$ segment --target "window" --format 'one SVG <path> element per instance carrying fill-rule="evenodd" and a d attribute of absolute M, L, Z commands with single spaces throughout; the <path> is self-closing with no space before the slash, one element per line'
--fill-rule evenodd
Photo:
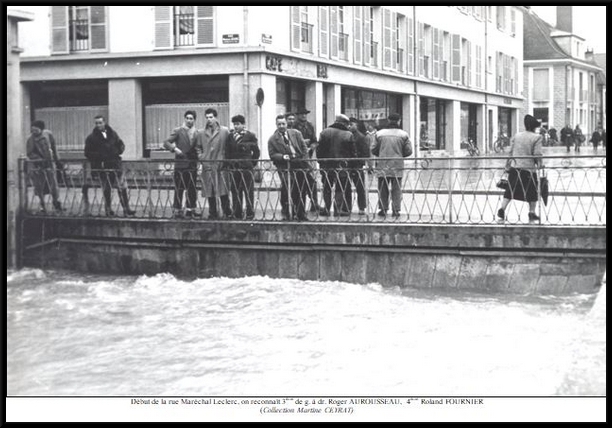
<path fill-rule="evenodd" d="M 454 34 L 452 36 L 452 51 L 451 74 L 451 78 L 453 82 L 459 83 L 461 80 L 461 40 L 460 35 Z"/>
<path fill-rule="evenodd" d="M 549 101 L 549 69 L 533 69 L 533 101 Z"/>
<path fill-rule="evenodd" d="M 414 34 L 413 19 L 409 17 L 408 19 L 407 38 L 407 70 L 408 74 L 414 74 L 414 56 L 413 52 L 414 46 Z"/>
<path fill-rule="evenodd" d="M 497 28 L 503 31 L 505 31 L 506 27 L 506 7 L 504 6 L 496 6 L 497 12 Z"/>
<path fill-rule="evenodd" d="M 183 46 L 214 46 L 214 6 L 155 6 L 155 47 L 158 49 L 166 49 Z"/>
<path fill-rule="evenodd" d="M 291 49 L 295 51 L 299 51 L 307 53 L 313 53 L 313 25 L 308 23 L 308 6 L 291 6 Z"/>
<path fill-rule="evenodd" d="M 353 39 L 354 43 L 353 52 L 353 61 L 357 64 L 362 64 L 362 47 L 363 39 L 362 35 L 363 27 L 362 10 L 362 6 L 353 6 Z"/>
<path fill-rule="evenodd" d="M 462 39 L 461 44 L 461 83 L 465 86 L 471 86 L 472 65 L 471 46 L 471 42 L 466 39 Z"/>
<path fill-rule="evenodd" d="M 84 52 L 107 51 L 107 15 L 106 6 L 51 6 L 52 48 L 52 54 L 76 52 Z"/>
<path fill-rule="evenodd" d="M 397 14 L 396 21 L 396 32 L 395 36 L 396 52 L 396 59 L 397 69 L 400 73 L 405 71 L 405 47 L 404 49 L 406 39 L 405 35 L 406 31 L 406 17 L 400 14 Z"/>
<path fill-rule="evenodd" d="M 344 60 L 348 60 L 348 35 L 345 31 L 345 6 L 338 6 L 337 18 L 338 20 L 337 26 L 338 28 L 338 55 L 339 59 Z"/>
<path fill-rule="evenodd" d="M 397 66 L 397 14 L 387 9 L 383 9 L 383 67 L 386 69 L 395 69 Z"/>
<path fill-rule="evenodd" d="M 476 44 L 475 49 L 475 86 L 479 88 L 482 88 L 482 47 Z"/>
<path fill-rule="evenodd" d="M 516 12 L 514 8 L 511 8 L 510 12 L 511 30 L 511 36 L 513 36 L 514 37 L 516 33 Z"/>
<path fill-rule="evenodd" d="M 443 46 L 442 47 L 442 51 L 441 76 L 442 81 L 450 81 L 450 75 L 451 53 L 451 42 L 450 33 L 446 32 L 443 32 L 442 41 Z"/>
<path fill-rule="evenodd" d="M 319 6 L 319 55 L 324 57 L 328 57 L 329 53 L 329 6 Z"/>
<path fill-rule="evenodd" d="M 440 71 L 441 65 L 441 30 L 437 28 L 433 28 L 433 50 L 432 54 L 433 62 L 433 79 L 440 79 L 441 75 Z"/>

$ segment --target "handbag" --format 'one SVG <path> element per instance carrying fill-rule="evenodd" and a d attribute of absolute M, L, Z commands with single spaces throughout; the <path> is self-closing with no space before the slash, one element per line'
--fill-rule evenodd
<path fill-rule="evenodd" d="M 509 183 L 507 179 L 508 178 L 503 177 L 499 179 L 500 180 L 496 183 L 496 187 L 501 188 L 499 189 L 506 190 L 510 188 Z"/>

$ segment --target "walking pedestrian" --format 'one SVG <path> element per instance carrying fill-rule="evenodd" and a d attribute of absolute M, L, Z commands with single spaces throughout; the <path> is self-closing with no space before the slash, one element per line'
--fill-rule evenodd
<path fill-rule="evenodd" d="M 121 155 L 125 149 L 125 144 L 114 129 L 106 123 L 104 116 L 99 115 L 94 118 L 95 126 L 91 133 L 86 139 L 84 153 L 85 157 L 90 161 L 92 177 L 100 182 L 103 192 L 105 208 L 105 212 L 107 216 L 114 216 L 116 212 L 112 209 L 111 196 L 111 191 L 112 187 L 117 188 L 120 203 L 123 209 L 124 215 L 129 216 L 135 215 L 136 211 L 130 209 L 129 203 L 128 188 L 122 168 L 122 162 Z M 88 203 L 88 193 L 84 196 Z"/>
<path fill-rule="evenodd" d="M 564 128 L 560 131 L 561 143 L 566 146 L 567 151 L 569 154 L 571 146 L 574 145 L 574 133 L 570 125 L 566 124 Z"/>
<path fill-rule="evenodd" d="M 217 117 L 218 113 L 214 108 L 208 108 L 205 112 L 206 123 L 205 128 L 197 133 L 196 140 L 196 150 L 198 154 L 198 158 L 202 163 L 202 194 L 208 200 L 209 208 L 209 215 L 208 219 L 214 220 L 220 218 L 217 207 L 217 197 L 220 201 L 223 218 L 232 218 L 233 216 L 228 195 L 230 190 L 230 176 L 225 164 L 227 145 L 230 138 L 230 133 L 228 128 L 219 124 Z"/>
<path fill-rule="evenodd" d="M 197 116 L 195 111 L 191 110 L 187 110 L 184 114 L 184 122 L 182 126 L 174 128 L 169 138 L 164 141 L 163 146 L 168 150 L 175 153 L 174 176 L 174 190 L 173 215 L 178 218 L 183 217 L 182 202 L 184 193 L 186 194 L 185 209 L 185 217 L 189 218 L 202 214 L 196 212 L 197 200 L 197 153 L 195 148 L 197 133 L 195 123 Z"/>
<path fill-rule="evenodd" d="M 332 206 L 332 193 L 333 195 L 333 210 L 335 216 L 349 216 L 352 205 L 352 192 L 348 159 L 356 157 L 353 140 L 353 135 L 348 128 L 350 122 L 348 117 L 342 113 L 335 117 L 335 122 L 321 132 L 317 149 L 317 157 L 321 166 L 321 173 L 323 185 L 323 196 L 325 207 L 321 214 L 329 217 Z"/>
<path fill-rule="evenodd" d="M 288 129 L 285 115 L 277 115 L 276 120 L 276 130 L 268 141 L 268 148 L 269 156 L 276 167 L 281 181 L 280 198 L 282 216 L 284 220 L 291 220 L 295 217 L 299 222 L 308 220 L 305 209 L 307 178 L 309 167 L 307 153 L 308 149 L 300 132 L 294 129 Z"/>
<path fill-rule="evenodd" d="M 592 134 L 590 141 L 592 143 L 594 151 L 597 152 L 598 148 L 599 145 L 602 140 L 601 128 L 598 127 Z"/>
<path fill-rule="evenodd" d="M 33 182 L 34 191 L 40 202 L 41 212 L 46 213 L 44 194 L 51 194 L 53 207 L 57 211 L 62 211 L 62 207 L 59 199 L 59 194 L 57 178 L 57 165 L 59 161 L 55 139 L 51 131 L 45 129 L 45 123 L 41 120 L 34 120 L 31 125 L 31 134 L 27 140 L 26 145 L 27 158 L 33 161 L 30 176 Z"/>
<path fill-rule="evenodd" d="M 369 158 L 371 154 L 369 141 L 367 135 L 367 130 L 363 121 L 354 118 L 350 118 L 349 130 L 352 132 L 353 136 L 354 151 L 357 159 L 349 161 L 350 175 L 350 179 L 356 190 L 359 215 L 365 215 L 365 211 L 367 207 L 367 189 L 364 168 L 366 164 L 365 158 Z"/>
<path fill-rule="evenodd" d="M 500 220 L 506 220 L 506 209 L 511 200 L 516 200 L 528 202 L 529 206 L 529 211 L 528 215 L 529 221 L 537 221 L 541 218 L 535 213 L 537 205 L 539 180 L 537 174 L 537 169 L 542 163 L 542 143 L 543 137 L 535 132 L 539 124 L 536 118 L 528 114 L 524 118 L 525 131 L 520 132 L 512 137 L 509 156 L 506 166 L 508 173 L 508 181 L 509 185 L 504 194 L 504 198 L 500 208 L 496 214 Z M 514 159 L 516 163 L 513 167 L 511 163 L 514 156 L 521 157 Z M 531 156 L 529 159 L 522 156 Z"/>
<path fill-rule="evenodd" d="M 577 124 L 574 130 L 574 132 L 575 152 L 580 152 L 580 148 L 586 139 L 586 138 L 583 134 L 581 129 L 579 125 Z"/>
<path fill-rule="evenodd" d="M 230 166 L 232 173 L 232 196 L 233 216 L 238 219 L 243 219 L 243 201 L 245 201 L 246 220 L 254 219 L 254 174 L 253 170 L 257 163 L 256 161 L 260 156 L 260 151 L 257 138 L 255 134 L 247 130 L 245 124 L 245 119 L 243 115 L 234 115 L 231 120 L 233 125 L 233 131 L 228 141 L 227 152 L 227 158 L 233 160 Z"/>
<path fill-rule="evenodd" d="M 382 217 L 386 217 L 389 205 L 389 189 L 391 186 L 392 212 L 392 217 L 399 217 L 401 208 L 402 196 L 401 184 L 404 170 L 404 158 L 409 157 L 412 153 L 412 147 L 408 134 L 400 128 L 400 115 L 396 113 L 391 113 L 388 118 L 388 123 L 387 127 L 377 131 L 371 151 L 372 155 L 381 158 L 394 158 L 396 159 L 377 160 L 379 203 L 379 209 L 378 216 Z"/>

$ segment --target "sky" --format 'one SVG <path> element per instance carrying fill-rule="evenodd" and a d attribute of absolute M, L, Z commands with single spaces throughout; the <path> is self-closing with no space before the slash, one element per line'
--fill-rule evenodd
<path fill-rule="evenodd" d="M 586 46 L 593 48 L 595 53 L 606 53 L 606 6 L 573 6 L 573 33 L 585 39 Z M 530 6 L 538 16 L 554 26 L 556 23 L 556 6 Z"/>

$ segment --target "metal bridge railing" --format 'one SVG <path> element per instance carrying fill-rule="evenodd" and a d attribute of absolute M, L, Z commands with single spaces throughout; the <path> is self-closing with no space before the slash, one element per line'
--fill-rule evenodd
<path fill-rule="evenodd" d="M 262 221 L 300 220 L 300 200 L 304 200 L 305 218 L 310 221 L 355 222 L 380 222 L 402 224 L 444 224 L 483 225 L 500 224 L 496 217 L 504 192 L 495 185 L 502 178 L 507 157 L 425 157 L 400 160 L 399 167 L 386 168 L 387 162 L 398 159 L 377 158 L 363 159 L 364 167 L 351 167 L 357 159 L 325 159 L 328 163 L 312 160 L 305 165 L 282 164 L 278 168 L 269 160 L 253 161 L 253 168 L 241 169 L 238 161 L 197 162 L 198 167 L 196 175 L 175 174 L 174 160 L 148 160 L 122 161 L 121 171 L 107 170 L 92 170 L 85 161 L 66 161 L 61 171 L 53 165 L 22 159 L 20 163 L 20 191 L 22 212 L 26 215 L 105 218 L 112 214 L 119 218 L 125 217 L 124 203 L 134 212 L 129 218 L 167 219 L 182 215 L 175 207 L 175 186 L 188 188 L 194 183 L 196 191 L 193 221 L 208 221 L 211 211 L 210 200 L 201 193 L 214 182 L 217 186 L 215 195 L 226 193 L 232 213 L 223 212 L 224 204 L 216 198 L 219 216 L 235 220 Z M 543 161 L 545 167 L 539 172 L 546 174 L 549 184 L 548 204 L 538 203 L 539 226 L 606 226 L 606 156 L 544 156 Z M 506 210 L 505 225 L 528 224 L 528 203 L 514 200 Z M 388 200 L 387 216 L 379 215 L 381 200 Z M 185 191 L 181 203 L 182 208 L 194 197 Z M 394 197 L 396 202 L 400 199 L 398 216 L 392 215 Z M 287 190 L 287 204 L 283 205 L 281 194 L 284 186 Z M 55 209 L 53 202 L 54 192 L 62 209 Z M 399 180 L 381 177 L 397 174 Z M 244 189 L 240 196 L 231 193 L 238 189 Z M 41 211 L 40 194 L 43 198 L 45 210 Z M 236 210 L 240 199 L 242 210 Z M 246 201 L 252 201 L 252 211 Z"/>

